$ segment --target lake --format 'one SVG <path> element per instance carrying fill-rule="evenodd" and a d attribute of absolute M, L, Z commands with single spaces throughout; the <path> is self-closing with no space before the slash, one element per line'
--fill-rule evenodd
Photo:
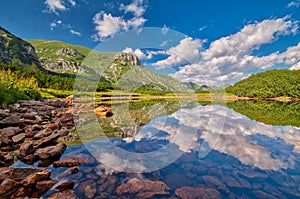
<path fill-rule="evenodd" d="M 61 159 L 68 157 L 77 157 L 88 160 L 88 164 L 79 165 L 79 172 L 75 174 L 67 174 L 64 168 L 53 169 L 52 178 L 61 181 L 75 181 L 74 191 L 79 198 L 300 198 L 300 102 L 248 101 L 233 101 L 222 104 L 193 101 L 151 100 L 119 102 L 101 101 L 97 103 L 113 108 L 114 116 L 109 118 L 95 118 L 93 113 L 81 114 L 77 124 L 78 134 L 84 144 L 69 146 Z M 49 190 L 44 196 L 50 195 L 54 190 Z"/>

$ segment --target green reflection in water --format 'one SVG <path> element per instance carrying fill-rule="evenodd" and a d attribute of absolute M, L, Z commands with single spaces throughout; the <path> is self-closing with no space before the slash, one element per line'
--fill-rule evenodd
<path fill-rule="evenodd" d="M 267 124 L 274 125 L 282 126 L 286 126 L 290 125 L 293 126 L 300 127 L 300 102 L 287 102 L 269 101 L 239 100 L 237 101 L 231 101 L 227 103 L 227 107 L 232 108 L 233 110 L 242 114 L 253 120 Z"/>

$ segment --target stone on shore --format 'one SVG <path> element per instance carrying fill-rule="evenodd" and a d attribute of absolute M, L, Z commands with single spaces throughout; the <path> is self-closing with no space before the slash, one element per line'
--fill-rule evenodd
<path fill-rule="evenodd" d="M 53 146 L 49 146 L 44 148 L 37 149 L 36 151 L 40 159 L 44 160 L 46 159 L 50 159 L 56 157 L 58 157 L 62 155 L 66 148 L 66 145 L 62 143 L 60 143 L 58 144 Z"/>

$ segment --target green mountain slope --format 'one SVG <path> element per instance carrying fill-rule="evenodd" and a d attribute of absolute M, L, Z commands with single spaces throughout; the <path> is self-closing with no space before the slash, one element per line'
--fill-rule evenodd
<path fill-rule="evenodd" d="M 300 70 L 290 70 L 284 69 L 286 70 L 273 70 L 267 71 L 253 75 L 241 81 L 236 83 L 232 86 L 227 87 L 226 92 L 239 96 L 254 97 L 264 98 L 275 97 L 282 97 L 280 96 L 299 98 L 300 96 Z"/>
<path fill-rule="evenodd" d="M 191 82 L 182 83 L 185 85 L 190 89 L 196 92 L 209 92 L 210 87 L 209 89 L 209 87 L 205 85 L 201 85 L 201 86 L 195 83 Z"/>
<path fill-rule="evenodd" d="M 152 71 L 141 65 L 141 63 L 135 55 L 128 53 L 121 53 L 99 52 L 80 46 L 65 43 L 57 41 L 37 40 L 28 40 L 35 48 L 41 64 L 44 69 L 58 73 L 77 74 L 77 78 L 82 82 L 81 86 L 87 87 L 83 90 L 89 90 L 95 87 L 95 83 L 99 82 L 97 86 L 98 90 L 104 90 L 116 87 L 121 90 L 133 90 L 130 88 L 139 88 L 166 91 L 186 92 L 191 91 L 187 86 L 182 84 L 173 78 L 165 75 L 160 75 Z"/>
<path fill-rule="evenodd" d="M 0 63 L 10 64 L 14 61 L 18 61 L 24 66 L 34 63 L 37 65 L 40 65 L 39 62 L 37 55 L 36 55 L 34 47 L 29 43 L 16 36 L 4 29 L 4 28 L 0 27 Z"/>
<path fill-rule="evenodd" d="M 82 63 L 92 50 L 88 48 L 82 46 L 74 45 L 58 41 L 40 40 L 28 40 L 35 48 L 40 61 L 42 66 L 47 70 L 60 73 L 83 73 L 88 72 L 86 67 L 81 67 Z M 112 60 L 114 53 L 95 53 L 92 55 L 95 55 L 94 60 L 98 60 L 98 63 L 107 59 Z M 109 63 L 104 63 L 107 64 Z"/>

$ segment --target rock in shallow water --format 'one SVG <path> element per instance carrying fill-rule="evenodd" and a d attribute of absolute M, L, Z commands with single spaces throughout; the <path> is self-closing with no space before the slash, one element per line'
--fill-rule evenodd
<path fill-rule="evenodd" d="M 79 165 L 87 163 L 88 162 L 80 158 L 65 158 L 67 159 L 60 160 L 53 163 L 53 166 L 56 167 L 70 167 L 79 166 Z"/>
<path fill-rule="evenodd" d="M 78 198 L 74 193 L 73 191 L 69 190 L 64 190 L 64 191 L 57 193 L 56 193 L 53 195 L 47 198 L 48 199 L 78 199 Z"/>
<path fill-rule="evenodd" d="M 66 190 L 69 189 L 73 189 L 73 188 L 75 184 L 75 183 L 71 181 L 67 181 L 69 182 L 64 182 L 57 186 L 56 189 L 60 191 Z"/>
<path fill-rule="evenodd" d="M 117 195 L 130 194 L 131 194 L 138 197 L 139 198 L 151 198 L 158 195 L 166 195 L 170 193 L 167 191 L 171 189 L 163 182 L 161 181 L 154 181 L 147 179 L 139 180 L 141 179 L 134 178 L 132 179 L 131 179 L 126 183 L 121 184 L 119 187 L 117 187 L 115 191 Z"/>
<path fill-rule="evenodd" d="M 177 188 L 175 192 L 176 196 L 182 199 L 209 199 L 214 198 L 212 199 L 217 199 L 221 198 L 221 197 L 220 193 L 216 190 L 211 188 L 197 187 L 192 187 L 184 186 L 180 188 Z"/>

